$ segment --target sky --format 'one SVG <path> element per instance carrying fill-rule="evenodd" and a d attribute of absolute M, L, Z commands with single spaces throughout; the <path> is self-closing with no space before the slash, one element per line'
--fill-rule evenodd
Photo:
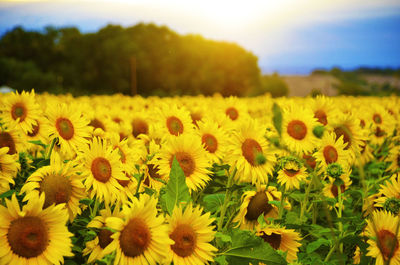
<path fill-rule="evenodd" d="M 278 72 L 282 74 L 306 74 L 316 68 L 330 68 L 334 66 L 351 69 L 361 66 L 378 67 L 400 67 L 400 0 L 265 0 L 261 1 L 251 0 L 204 0 L 200 1 L 180 0 L 63 0 L 41 1 L 34 0 L 26 1 L 8 1 L 0 0 L 0 35 L 18 25 L 30 30 L 39 30 L 48 25 L 59 26 L 76 26 L 83 32 L 95 32 L 109 23 L 129 26 L 142 22 L 164 25 L 181 34 L 200 34 L 209 39 L 235 42 L 258 56 L 261 69 L 265 73 Z"/>

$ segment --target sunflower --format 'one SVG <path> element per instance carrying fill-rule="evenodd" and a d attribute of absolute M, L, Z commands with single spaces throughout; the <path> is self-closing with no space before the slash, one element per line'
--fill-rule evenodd
<path fill-rule="evenodd" d="M 154 119 L 148 111 L 140 111 L 132 114 L 130 121 L 132 131 L 132 135 L 135 139 L 139 137 L 137 136 L 144 135 L 151 135 L 149 134 L 153 133 Z"/>
<path fill-rule="evenodd" d="M 242 196 L 242 202 L 240 208 L 239 214 L 235 217 L 234 222 L 238 222 L 241 229 L 247 229 L 251 230 L 258 225 L 257 218 L 263 213 L 265 221 L 269 222 L 267 218 L 274 218 L 278 217 L 278 207 L 274 204 L 270 204 L 269 201 L 280 201 L 282 193 L 277 190 L 276 187 L 272 186 L 261 185 L 257 187 L 257 191 L 249 191 L 245 192 Z M 290 208 L 289 203 L 285 202 L 285 208 Z"/>
<path fill-rule="evenodd" d="M 373 150 L 367 141 L 362 141 L 361 149 L 359 155 L 360 156 L 357 156 L 354 162 L 356 166 L 362 166 L 366 164 L 374 159 Z"/>
<path fill-rule="evenodd" d="M 6 129 L 0 126 L 0 148 L 7 147 L 8 147 L 8 151 L 7 154 L 12 155 L 16 155 L 20 152 L 24 151 L 25 149 L 25 144 L 23 140 L 20 135 L 19 131 L 16 129 L 14 125 L 9 125 Z"/>
<path fill-rule="evenodd" d="M 135 197 L 132 202 L 124 205 L 122 210 L 123 218 L 113 217 L 106 218 L 106 226 L 117 231 L 110 237 L 114 240 L 105 247 L 105 253 L 109 253 L 115 250 L 116 254 L 114 264 L 118 264 L 122 265 L 133 264 L 143 265 L 160 263 L 165 258 L 166 250 L 174 243 L 168 236 L 167 229 L 169 228 L 164 224 L 164 218 L 161 216 L 157 216 L 157 199 L 146 194 L 142 194 L 138 199 Z"/>
<path fill-rule="evenodd" d="M 324 126 L 328 125 L 330 121 L 332 116 L 334 116 L 337 112 L 335 105 L 331 98 L 323 96 L 318 96 L 314 99 L 312 101 L 310 105 L 311 110 L 313 111 L 314 115 L 318 122 Z"/>
<path fill-rule="evenodd" d="M 224 157 L 226 153 L 227 141 L 227 135 L 224 129 L 219 127 L 216 122 L 209 118 L 204 118 L 203 120 L 197 121 L 198 130 L 195 132 L 201 137 L 201 141 L 208 153 L 210 158 L 211 162 L 219 163 Z"/>
<path fill-rule="evenodd" d="M 168 178 L 174 157 L 176 158 L 186 177 L 186 183 L 190 191 L 197 190 L 205 186 L 205 185 L 211 178 L 207 175 L 211 172 L 207 168 L 209 165 L 206 152 L 201 144 L 200 138 L 195 135 L 186 134 L 188 135 L 182 135 L 178 137 L 169 138 L 162 146 L 158 156 L 160 160 L 155 160 L 155 164 L 159 169 L 158 173 L 164 178 Z"/>
<path fill-rule="evenodd" d="M 390 264 L 396 264 L 396 265 L 400 264 L 400 254 L 399 243 L 400 237 L 398 234 L 399 216 L 396 216 L 389 212 L 384 210 L 382 211 L 376 211 L 372 213 L 372 217 L 368 220 L 367 219 L 366 236 L 369 238 L 367 242 L 369 244 L 367 256 L 370 256 L 377 259 L 375 264 L 380 265 L 389 264 L 387 262 L 390 258 Z"/>
<path fill-rule="evenodd" d="M 36 121 L 36 124 L 32 126 L 32 131 L 27 133 L 23 135 L 27 143 L 27 150 L 33 153 L 38 151 L 43 150 L 42 146 L 35 144 L 29 142 L 32 141 L 39 141 L 43 143 L 44 144 L 49 144 L 47 132 L 43 130 L 43 126 L 46 122 L 46 120 L 44 117 L 40 117 L 34 121 Z"/>
<path fill-rule="evenodd" d="M 390 179 L 384 182 L 384 184 L 381 184 L 379 189 L 377 198 L 374 200 L 375 204 L 375 207 L 384 207 L 385 202 L 389 199 L 393 198 L 400 199 L 400 181 L 399 174 L 394 174 Z"/>
<path fill-rule="evenodd" d="M 111 235 L 114 233 L 107 229 L 106 228 L 106 219 L 109 217 L 117 217 L 122 218 L 122 215 L 119 210 L 119 206 L 117 205 L 112 213 L 110 208 L 106 206 L 105 209 L 100 210 L 100 216 L 97 216 L 88 223 L 87 226 L 89 228 L 93 228 L 98 229 L 97 236 L 93 240 L 86 242 L 86 247 L 83 251 L 83 255 L 89 255 L 87 263 L 91 263 L 102 258 L 109 253 L 105 252 L 104 250 L 112 241 Z"/>
<path fill-rule="evenodd" d="M 332 198 L 338 198 L 339 188 L 338 186 L 334 184 L 334 178 L 330 177 L 328 177 L 328 183 L 326 183 L 323 189 L 323 193 L 325 197 Z M 340 177 L 340 178 L 343 182 L 340 186 L 340 191 L 342 195 L 348 188 L 349 188 L 352 183 L 351 178 L 350 180 L 351 169 L 346 169 Z"/>
<path fill-rule="evenodd" d="M 153 140 L 152 139 L 149 143 L 148 148 L 147 162 L 142 165 L 142 171 L 144 175 L 144 179 L 143 183 L 148 187 L 152 188 L 158 191 L 159 191 L 164 184 L 160 181 L 157 180 L 167 181 L 168 176 L 159 174 L 159 168 L 156 162 L 159 158 L 158 159 L 157 155 L 160 149 L 160 145 L 159 145 Z"/>
<path fill-rule="evenodd" d="M 210 218 L 210 213 L 208 212 L 202 215 L 202 210 L 199 206 L 194 208 L 192 205 L 188 205 L 184 211 L 181 207 L 175 207 L 171 216 L 168 220 L 169 227 L 168 232 L 169 236 L 174 242 L 167 251 L 167 259 L 165 263 L 169 264 L 173 261 L 174 265 L 206 264 L 210 261 L 212 261 L 216 251 L 218 250 L 210 243 L 214 238 L 215 233 L 214 229 L 215 227 L 210 225 L 214 220 L 214 218 Z"/>
<path fill-rule="evenodd" d="M 113 122 L 109 116 L 108 113 L 106 113 L 104 108 L 98 107 L 97 108 L 92 110 L 93 111 L 87 111 L 86 110 L 85 115 L 89 120 L 89 124 L 88 124 L 91 128 L 91 132 L 93 136 L 98 136 L 103 138 L 108 137 L 109 133 L 116 132 L 118 127 L 118 125 Z"/>
<path fill-rule="evenodd" d="M 369 118 L 370 116 L 372 127 L 371 125 L 372 134 L 370 140 L 372 144 L 378 144 L 378 145 L 382 144 L 386 137 L 392 135 L 395 128 L 395 120 L 393 116 L 389 114 L 389 112 L 382 106 L 377 104 L 373 104 L 369 112 Z"/>
<path fill-rule="evenodd" d="M 107 138 L 109 142 L 113 149 L 118 151 L 120 158 L 121 164 L 122 162 L 123 171 L 128 174 L 132 174 L 134 172 L 136 163 L 137 164 L 139 164 L 139 161 L 143 155 L 139 152 L 138 152 L 129 147 L 128 143 L 128 139 L 126 139 L 120 140 L 118 133 L 114 132 L 110 133 L 109 132 L 109 137 Z"/>
<path fill-rule="evenodd" d="M 272 175 L 274 165 L 276 161 L 274 154 L 270 149 L 268 143 L 264 137 L 265 132 L 265 128 L 259 124 L 256 120 L 249 119 L 241 123 L 233 134 L 230 141 L 230 154 L 227 158 L 229 164 L 233 167 L 237 168 L 236 178 L 244 182 L 248 182 L 264 184 L 268 182 L 268 175 Z"/>
<path fill-rule="evenodd" d="M 66 104 L 49 104 L 46 112 L 49 122 L 43 125 L 44 129 L 48 131 L 47 132 L 50 137 L 49 140 L 58 139 L 58 144 L 60 147 L 60 151 L 68 156 L 73 157 L 81 146 L 85 146 L 89 141 L 85 138 L 90 138 L 90 134 L 88 125 L 88 121 L 82 117 L 80 113 L 76 108 L 67 106 Z"/>
<path fill-rule="evenodd" d="M 194 129 L 194 125 L 192 122 L 189 111 L 184 108 L 179 108 L 176 104 L 170 105 L 165 104 L 159 109 L 157 113 L 157 117 L 159 117 L 158 122 L 155 126 L 156 126 L 155 131 L 155 137 L 159 138 L 163 138 L 166 136 L 178 136 L 182 134 L 188 134 L 192 133 Z"/>
<path fill-rule="evenodd" d="M 21 209 L 14 193 L 10 201 L 6 199 L 6 207 L 0 205 L 0 235 L 0 264 L 23 264 L 27 265 L 40 264 L 57 264 L 64 263 L 64 256 L 73 256 L 71 249 L 72 245 L 70 237 L 74 236 L 68 230 L 66 223 L 68 219 L 68 214 L 63 205 L 53 205 L 43 210 L 43 205 L 45 201 L 44 194 L 39 197 L 34 197 Z"/>
<path fill-rule="evenodd" d="M 225 99 L 221 102 L 222 108 L 222 112 L 228 117 L 230 121 L 235 122 L 240 121 L 244 119 L 248 119 L 249 118 L 248 111 L 246 104 L 241 100 L 236 97 L 232 96 L 226 99 Z"/>
<path fill-rule="evenodd" d="M 307 176 L 306 169 L 301 162 L 297 159 L 293 157 L 287 157 L 289 158 L 285 159 L 281 166 L 281 168 L 278 172 L 277 180 L 280 185 L 285 185 L 285 189 L 290 190 L 294 188 L 299 189 L 300 187 L 300 182 L 306 179 Z"/>
<path fill-rule="evenodd" d="M 36 120 L 40 117 L 41 113 L 39 106 L 35 101 L 35 93 L 33 89 L 31 92 L 27 92 L 23 91 L 20 95 L 18 92 L 12 93 L 8 96 L 5 99 L 0 106 L 0 118 L 7 124 L 15 124 L 18 129 L 27 134 L 32 131 L 33 126 L 36 125 Z"/>
<path fill-rule="evenodd" d="M 13 155 L 6 154 L 8 153 L 8 147 L 4 147 L 0 148 L 0 194 L 5 192 L 9 190 L 9 183 L 14 184 L 14 178 L 20 168 L 20 164 L 16 161 L 16 157 Z"/>
<path fill-rule="evenodd" d="M 391 163 L 389 167 L 388 166 L 387 171 L 390 171 L 394 173 L 398 171 L 399 171 L 400 165 L 400 146 L 395 146 L 389 150 L 389 154 L 386 159 L 386 161 Z"/>
<path fill-rule="evenodd" d="M 294 262 L 297 258 L 297 253 L 301 245 L 302 244 L 298 242 L 302 240 L 301 239 L 300 234 L 293 229 L 286 229 L 285 227 L 273 226 L 269 226 L 257 229 L 256 235 L 262 238 L 266 242 L 270 244 L 272 248 L 276 250 L 280 250 L 287 253 L 286 258 L 287 262 Z"/>
<path fill-rule="evenodd" d="M 310 109 L 306 109 L 301 107 L 296 107 L 292 106 L 292 107 L 284 109 L 283 113 L 282 132 L 282 142 L 287 146 L 289 150 L 293 151 L 299 154 L 310 152 L 314 149 L 317 139 L 313 134 L 313 130 L 318 124 L 316 118 L 314 118 L 314 115 Z"/>
<path fill-rule="evenodd" d="M 42 167 L 35 171 L 27 180 L 21 189 L 21 193 L 25 193 L 24 201 L 28 201 L 39 194 L 45 193 L 45 201 L 43 207 L 46 208 L 53 204 L 57 205 L 63 203 L 68 210 L 69 220 L 72 222 L 76 215 L 80 214 L 81 210 L 79 200 L 85 198 L 86 194 L 75 164 L 73 162 L 63 163 L 59 155 L 55 151 L 52 154 L 50 165 Z"/>
<path fill-rule="evenodd" d="M 122 164 L 120 160 L 120 155 L 118 154 L 118 150 L 114 149 L 104 141 L 97 137 L 87 146 L 85 146 L 79 156 L 78 160 L 82 162 L 82 175 L 86 177 L 84 181 L 84 185 L 89 193 L 91 198 L 96 197 L 102 201 L 104 200 L 106 204 L 113 202 L 119 198 L 119 193 L 122 188 L 118 181 L 119 180 L 129 180 L 123 172 Z"/>
<path fill-rule="evenodd" d="M 314 154 L 316 161 L 320 167 L 321 171 L 325 171 L 329 164 L 334 163 L 339 163 L 342 167 L 347 168 L 350 166 L 351 158 L 349 150 L 344 150 L 346 146 L 343 141 L 343 137 L 336 138 L 335 134 L 331 132 L 328 132 L 322 137 L 320 145 L 318 149 Z"/>

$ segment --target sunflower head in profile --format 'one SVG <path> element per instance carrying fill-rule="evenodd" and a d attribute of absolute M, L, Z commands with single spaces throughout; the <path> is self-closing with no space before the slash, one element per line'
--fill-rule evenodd
<path fill-rule="evenodd" d="M 9 190 L 10 188 L 9 184 L 14 184 L 14 177 L 17 173 L 20 168 L 20 164 L 16 161 L 16 156 L 7 154 L 8 152 L 8 147 L 3 147 L 1 148 L 0 149 L 0 193 L 3 193 Z"/>
<path fill-rule="evenodd" d="M 328 125 L 330 121 L 332 116 L 334 116 L 337 112 L 335 105 L 332 99 L 323 95 L 319 95 L 314 99 L 310 102 L 310 107 L 312 111 L 314 114 L 314 116 L 320 124 L 324 126 Z"/>
<path fill-rule="evenodd" d="M 47 110 L 48 123 L 44 124 L 44 129 L 47 131 L 47 135 L 50 136 L 50 142 L 57 137 L 57 143 L 59 146 L 61 153 L 68 155 L 66 156 L 74 157 L 77 151 L 81 146 L 85 146 L 88 142 L 88 138 L 90 137 L 90 133 L 88 125 L 88 121 L 82 117 L 81 113 L 74 107 L 63 104 L 55 104 L 49 103 Z"/>
<path fill-rule="evenodd" d="M 257 187 L 257 191 L 248 191 L 243 194 L 239 214 L 235 217 L 234 222 L 238 222 L 238 226 L 242 229 L 247 229 L 251 230 L 255 228 L 258 224 L 258 218 L 262 213 L 266 222 L 269 222 L 267 218 L 274 218 L 278 217 L 278 207 L 274 204 L 268 203 L 271 201 L 280 201 L 282 193 L 278 191 L 276 187 L 272 186 L 261 185 Z M 291 205 L 286 201 L 284 208 L 289 209 Z"/>
<path fill-rule="evenodd" d="M 164 223 L 164 218 L 161 216 L 157 216 L 157 199 L 146 194 L 142 194 L 139 198 L 135 197 L 132 202 L 123 206 L 122 214 L 123 218 L 115 217 L 108 217 L 106 220 L 106 226 L 117 231 L 110 237 L 114 240 L 107 245 L 104 251 L 106 254 L 116 250 L 116 256 L 114 264 L 119 264 L 123 265 L 134 264 L 143 265 L 160 263 L 165 259 L 166 251 L 174 242 L 168 236 L 167 227 Z"/>
<path fill-rule="evenodd" d="M 318 124 L 314 115 L 310 109 L 299 107 L 290 106 L 289 108 L 284 109 L 283 115 L 282 130 L 282 141 L 288 148 L 290 150 L 299 154 L 310 152 L 314 149 L 315 145 L 318 141 L 314 135 L 313 130 Z"/>
<path fill-rule="evenodd" d="M 96 137 L 92 141 L 90 144 L 84 147 L 79 155 L 78 159 L 82 164 L 81 168 L 83 177 L 85 176 L 84 184 L 91 198 L 95 197 L 107 204 L 115 202 L 115 200 L 119 198 L 119 193 L 122 188 L 118 181 L 130 180 L 124 173 L 118 150 L 112 148 L 106 141 Z"/>
<path fill-rule="evenodd" d="M 44 193 L 39 197 L 33 197 L 28 202 L 21 210 L 15 194 L 12 195 L 11 201 L 6 199 L 6 207 L 0 205 L 1 220 L 0 227 L 0 232 L 3 236 L 0 237 L 0 250 L 1 254 L 0 261 L 1 264 L 59 264 L 64 262 L 64 256 L 73 256 L 71 249 L 72 245 L 70 237 L 73 236 L 68 230 L 66 223 L 68 219 L 68 214 L 63 204 L 57 205 L 52 205 L 44 210 L 43 207 L 45 199 Z"/>
<path fill-rule="evenodd" d="M 286 190 L 290 190 L 294 188 L 299 190 L 300 186 L 300 182 L 306 179 L 307 176 L 306 169 L 301 161 L 297 158 L 293 156 L 287 156 L 289 157 L 284 157 L 280 159 L 280 170 L 278 171 L 278 175 L 277 180 L 280 185 L 284 185 Z"/>
<path fill-rule="evenodd" d="M 210 179 L 208 175 L 211 172 L 208 170 L 209 162 L 207 158 L 207 154 L 202 145 L 201 141 L 197 135 L 192 135 L 188 134 L 177 137 L 169 138 L 162 146 L 159 154 L 156 156 L 160 157 L 154 161 L 154 165 L 159 167 L 158 174 L 167 179 L 170 173 L 174 156 L 176 158 L 186 177 L 186 183 L 190 191 L 197 190 L 205 186 Z"/>
<path fill-rule="evenodd" d="M 85 198 L 86 194 L 75 164 L 71 161 L 67 163 L 63 163 L 58 153 L 54 152 L 52 154 L 50 165 L 42 167 L 37 170 L 29 177 L 24 185 L 21 189 L 21 193 L 25 193 L 24 201 L 29 201 L 33 197 L 43 194 L 45 195 L 45 201 L 43 207 L 46 208 L 53 204 L 64 204 L 68 211 L 70 221 L 72 222 L 76 215 L 81 213 L 81 210 L 79 200 Z"/>
<path fill-rule="evenodd" d="M 261 237 L 264 241 L 270 244 L 272 248 L 276 250 L 280 250 L 287 253 L 286 259 L 289 263 L 297 260 L 297 253 L 301 245 L 302 244 L 298 242 L 301 241 L 300 234 L 293 229 L 287 229 L 284 227 L 269 225 L 263 228 L 257 228 L 257 233 L 256 231 L 257 236 Z"/>
<path fill-rule="evenodd" d="M 7 155 L 8 154 L 17 156 L 19 152 L 21 152 L 25 150 L 24 144 L 25 146 L 25 144 L 23 140 L 20 136 L 20 134 L 14 125 L 10 124 L 7 128 L 0 127 L 0 148 L 7 147 L 8 147 Z"/>
<path fill-rule="evenodd" d="M 255 120 L 250 119 L 238 124 L 237 131 L 234 131 L 231 137 L 229 151 L 229 155 L 226 159 L 229 164 L 234 168 L 236 165 L 237 171 L 236 178 L 243 182 L 249 182 L 263 184 L 268 183 L 268 176 L 272 174 L 276 159 L 274 153 L 264 137 L 265 132 L 265 128 Z"/>
<path fill-rule="evenodd" d="M 169 227 L 168 230 L 169 237 L 175 242 L 170 247 L 167 253 L 167 257 L 166 264 L 170 264 L 172 262 L 177 265 L 196 264 L 207 264 L 208 262 L 213 260 L 213 257 L 217 249 L 210 243 L 214 238 L 215 233 L 214 228 L 211 224 L 215 219 L 210 218 L 210 213 L 202 214 L 202 209 L 199 207 L 193 207 L 192 205 L 188 205 L 184 211 L 181 207 L 175 207 L 172 215 L 168 220 Z"/>
<path fill-rule="evenodd" d="M 373 211 L 371 218 L 367 221 L 367 225 L 365 233 L 368 238 L 369 238 L 367 242 L 369 244 L 367 256 L 370 256 L 376 259 L 376 263 L 381 265 L 385 264 L 389 264 L 388 262 L 390 259 L 390 264 L 398 264 L 400 258 L 400 254 L 399 243 L 400 237 L 398 233 L 397 228 L 399 221 L 399 216 L 394 215 L 391 213 L 384 210 L 380 211 Z"/>
<path fill-rule="evenodd" d="M 32 131 L 33 126 L 37 124 L 36 121 L 41 115 L 41 111 L 38 104 L 35 101 L 35 93 L 33 89 L 31 92 L 27 92 L 23 91 L 20 95 L 18 92 L 12 93 L 6 97 L 4 101 L 0 102 L 0 118 L 4 123 L 9 124 L 15 124 L 17 128 L 26 134 Z"/>

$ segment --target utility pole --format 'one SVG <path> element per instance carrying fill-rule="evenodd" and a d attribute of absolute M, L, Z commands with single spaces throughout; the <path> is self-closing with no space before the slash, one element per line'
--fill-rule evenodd
<path fill-rule="evenodd" d="M 130 59 L 131 78 L 131 95 L 134 96 L 137 94 L 137 72 L 136 61 L 136 57 L 134 56 L 133 55 Z"/>

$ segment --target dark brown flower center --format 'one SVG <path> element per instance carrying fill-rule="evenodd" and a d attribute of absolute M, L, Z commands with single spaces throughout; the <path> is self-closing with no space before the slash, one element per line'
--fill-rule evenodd
<path fill-rule="evenodd" d="M 202 142 L 205 146 L 207 151 L 211 153 L 215 153 L 218 148 L 218 142 L 214 135 L 208 134 L 204 134 L 202 137 Z"/>
<path fill-rule="evenodd" d="M 246 219 L 251 221 L 255 221 L 263 212 L 265 216 L 267 214 L 274 208 L 267 202 L 269 201 L 267 196 L 264 192 L 260 191 L 255 194 L 251 199 L 247 208 L 247 212 L 245 216 Z"/>
<path fill-rule="evenodd" d="M 34 216 L 29 216 L 25 217 L 19 218 L 11 222 L 7 235 L 8 242 L 12 251 L 17 255 L 26 258 L 31 258 L 36 257 L 43 253 L 49 244 L 49 240 L 48 229 L 46 225 L 43 220 L 38 217 Z"/>
<path fill-rule="evenodd" d="M 127 180 L 125 180 L 117 179 L 117 182 L 123 187 L 124 187 L 128 186 L 131 181 L 131 176 L 130 176 L 126 173 L 125 172 L 126 177 L 130 178 Z"/>
<path fill-rule="evenodd" d="M 287 129 L 287 133 L 292 137 L 297 140 L 301 140 L 305 138 L 307 133 L 307 128 L 304 122 L 303 122 L 299 120 L 293 120 L 288 124 Z"/>
<path fill-rule="evenodd" d="M 144 252 L 148 247 L 150 243 L 151 239 L 151 234 L 149 230 L 148 226 L 143 219 L 139 218 L 132 218 L 128 223 L 122 231 L 119 238 L 120 244 L 121 249 L 125 256 L 131 257 L 135 257 L 140 255 L 144 253 Z"/>
<path fill-rule="evenodd" d="M 110 179 L 112 171 L 112 168 L 110 162 L 106 159 L 102 157 L 98 157 L 94 159 L 91 165 L 91 171 L 95 179 L 101 182 L 105 183 Z"/>
<path fill-rule="evenodd" d="M 13 138 L 10 133 L 6 132 L 0 132 L 0 148 L 6 147 L 10 148 L 9 149 L 7 153 L 7 154 L 11 155 L 17 153 L 15 143 Z"/>
<path fill-rule="evenodd" d="M 382 118 L 380 114 L 376 113 L 373 115 L 373 119 L 374 123 L 379 124 L 383 123 L 382 122 Z"/>
<path fill-rule="evenodd" d="M 382 137 L 386 134 L 384 130 L 383 130 L 378 126 L 375 131 L 375 136 L 378 137 Z"/>
<path fill-rule="evenodd" d="M 188 177 L 194 172 L 195 168 L 195 162 L 190 154 L 189 154 L 185 152 L 176 152 L 175 155 L 178 162 L 184 173 L 185 177 Z M 173 155 L 170 160 L 170 167 L 172 167 Z"/>
<path fill-rule="evenodd" d="M 27 110 L 25 106 L 22 102 L 18 102 L 13 105 L 11 109 L 11 115 L 14 120 L 20 119 L 19 122 L 23 122 L 25 119 L 27 115 Z"/>
<path fill-rule="evenodd" d="M 103 123 L 99 120 L 96 118 L 94 118 L 94 119 L 90 121 L 89 126 L 91 126 L 95 128 L 95 129 L 99 128 L 103 130 L 104 131 L 105 131 L 105 127 Z"/>
<path fill-rule="evenodd" d="M 105 229 L 101 229 L 98 234 L 98 238 L 100 247 L 103 249 L 105 249 L 113 240 L 110 236 L 114 234 L 109 230 Z"/>
<path fill-rule="evenodd" d="M 323 155 L 326 163 L 329 164 L 336 162 L 338 159 L 338 153 L 335 147 L 328 145 L 329 146 L 325 146 L 323 150 Z"/>
<path fill-rule="evenodd" d="M 46 208 L 53 204 L 67 203 L 72 195 L 72 186 L 70 180 L 65 176 L 56 173 L 54 174 L 46 175 L 40 183 L 40 187 L 39 189 L 41 193 L 44 192 L 45 196 L 44 208 Z"/>
<path fill-rule="evenodd" d="M 343 140 L 345 144 L 347 144 L 345 148 L 344 149 L 346 150 L 350 148 L 352 140 L 351 142 L 351 139 L 350 130 L 345 126 L 335 127 L 334 131 L 336 135 L 336 140 L 337 140 L 341 137 L 339 136 L 343 136 Z"/>
<path fill-rule="evenodd" d="M 70 140 L 74 135 L 74 127 L 72 123 L 69 119 L 65 118 L 58 118 L 56 121 L 56 128 L 59 134 L 62 138 L 66 140 Z"/>
<path fill-rule="evenodd" d="M 271 247 L 275 249 L 275 250 L 279 249 L 281 242 L 282 239 L 281 234 L 273 233 L 270 234 L 272 235 L 268 235 L 263 232 L 263 234 L 261 236 L 263 240 L 271 245 Z"/>
<path fill-rule="evenodd" d="M 196 241 L 197 237 L 195 232 L 191 226 L 187 224 L 180 224 L 175 228 L 173 232 L 169 235 L 171 239 L 175 241 L 174 245 L 171 246 L 171 248 L 177 255 L 181 257 L 185 257 L 189 256 L 193 254 L 196 246 Z"/>
<path fill-rule="evenodd" d="M 225 114 L 226 112 L 226 114 L 231 120 L 235 120 L 238 119 L 239 115 L 239 114 L 236 108 L 232 107 L 228 107 L 230 108 L 227 108 Z"/>
<path fill-rule="evenodd" d="M 27 135 L 30 137 L 33 137 L 37 135 L 39 133 L 40 127 L 39 121 L 36 121 L 36 124 L 32 126 L 32 129 L 30 133 L 29 131 Z"/>
<path fill-rule="evenodd" d="M 322 110 L 318 109 L 320 110 L 315 111 L 314 115 L 315 119 L 316 117 L 318 121 L 319 122 L 325 126 L 326 124 L 327 126 L 327 117 L 326 113 Z"/>
<path fill-rule="evenodd" d="M 331 189 L 330 189 L 332 194 L 334 197 L 338 197 L 338 186 L 334 184 L 332 184 Z M 341 184 L 343 185 L 340 185 L 340 190 L 342 195 L 343 194 L 345 190 L 345 186 L 346 188 L 345 184 Z"/>
<path fill-rule="evenodd" d="M 316 167 L 316 159 L 311 155 L 309 155 L 303 154 L 303 159 L 305 159 L 307 164 L 313 169 Z"/>
<path fill-rule="evenodd" d="M 242 154 L 247 161 L 253 166 L 257 165 L 256 164 L 256 158 L 257 154 L 262 153 L 262 149 L 260 145 L 256 140 L 249 138 L 243 142 L 241 147 L 242 151 Z"/>
<path fill-rule="evenodd" d="M 132 133 L 135 138 L 139 135 L 141 134 L 145 134 L 147 135 L 149 131 L 149 127 L 147 123 L 143 120 L 138 118 L 134 120 L 133 120 L 131 124 L 132 126 Z"/>
<path fill-rule="evenodd" d="M 292 177 L 296 175 L 300 172 L 300 170 L 288 169 L 284 169 L 284 172 L 287 176 Z"/>
<path fill-rule="evenodd" d="M 379 241 L 380 249 L 385 259 L 386 260 L 393 257 L 394 254 L 397 250 L 399 246 L 399 243 L 395 234 L 390 231 L 383 229 L 378 232 L 377 239 Z"/>
<path fill-rule="evenodd" d="M 183 124 L 180 119 L 174 116 L 171 116 L 170 118 L 169 116 L 166 122 L 167 127 L 170 133 L 171 134 L 177 136 L 180 134 L 182 134 L 184 129 Z"/>

